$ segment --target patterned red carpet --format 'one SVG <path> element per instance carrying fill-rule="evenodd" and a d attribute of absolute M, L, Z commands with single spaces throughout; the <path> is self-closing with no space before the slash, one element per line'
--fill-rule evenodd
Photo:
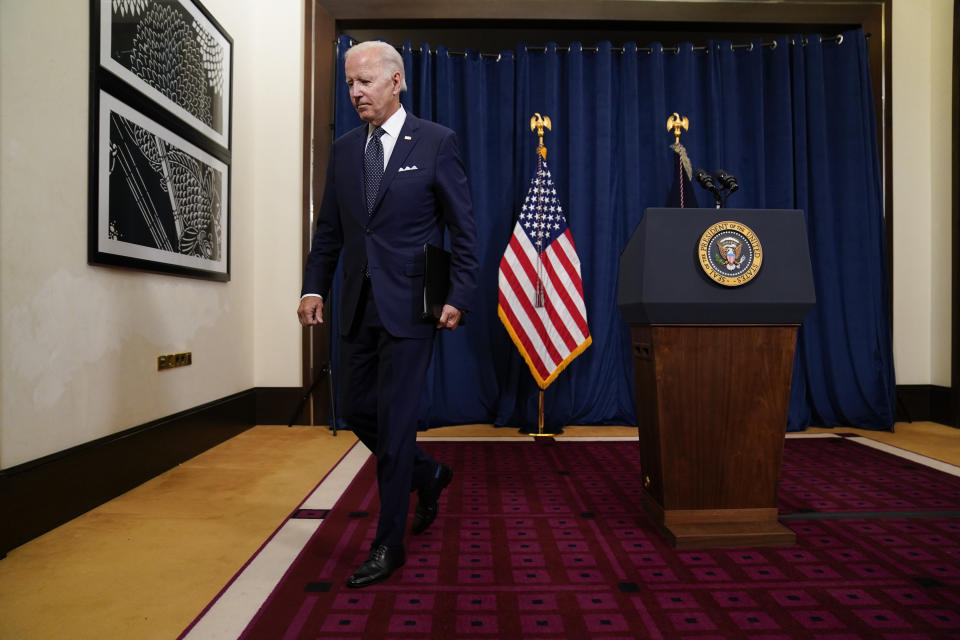
<path fill-rule="evenodd" d="M 858 437 L 837 438 L 787 439 L 779 495 L 780 514 L 799 512 L 860 512 L 960 510 L 960 478 L 941 473 L 917 463 L 906 460 L 857 444 Z"/>
<path fill-rule="evenodd" d="M 455 479 L 442 498 L 440 517 L 426 534 L 408 539 L 408 564 L 390 580 L 363 590 L 346 589 L 344 580 L 365 558 L 374 532 L 377 503 L 373 462 L 367 462 L 331 512 L 298 511 L 293 518 L 327 517 L 241 635 L 249 639 L 314 638 L 320 639 L 533 638 L 543 639 L 726 638 L 813 638 L 822 640 L 960 638 L 960 478 L 860 445 L 853 438 L 787 440 L 780 496 L 784 523 L 797 532 L 798 544 L 790 548 L 674 550 L 666 544 L 640 509 L 639 452 L 635 442 L 432 442 L 423 446 L 455 469 Z"/>

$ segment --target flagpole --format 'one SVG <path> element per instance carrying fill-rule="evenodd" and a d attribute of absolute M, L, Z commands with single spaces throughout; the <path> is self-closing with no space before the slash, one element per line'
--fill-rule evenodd
<path fill-rule="evenodd" d="M 536 131 L 539 139 L 537 149 L 537 170 L 536 174 L 537 180 L 541 180 L 543 176 L 543 164 L 547 156 L 547 149 L 544 144 L 544 129 L 552 129 L 550 117 L 535 113 L 530 122 L 531 131 Z M 541 256 L 543 248 L 539 239 L 537 245 L 537 279 L 535 287 L 534 306 L 541 309 L 544 305 L 544 292 L 542 279 L 543 273 L 543 266 Z M 542 201 L 543 195 L 542 191 L 538 190 L 536 211 L 539 215 L 542 210 Z"/>
<path fill-rule="evenodd" d="M 539 113 L 535 113 L 530 122 L 531 131 L 536 131 L 539 138 L 537 148 L 537 162 L 538 168 L 537 173 L 538 179 L 541 175 L 541 163 L 547 159 L 547 149 L 544 144 L 544 129 L 552 129 L 550 118 Z M 538 418 L 537 433 L 531 434 L 534 438 L 553 437 L 560 433 L 544 433 L 544 391 L 541 387 L 538 394 Z M 540 266 L 538 260 L 538 276 L 536 285 L 535 306 L 542 307 L 544 303 L 543 285 L 540 279 Z"/>
<path fill-rule="evenodd" d="M 537 436 L 544 436 L 544 414 L 544 393 L 542 389 L 540 389 L 538 395 L 538 429 Z"/>
<path fill-rule="evenodd" d="M 544 393 L 543 389 L 540 389 L 538 395 L 538 424 L 536 433 L 527 434 L 535 438 L 551 438 L 559 435 L 563 431 L 554 433 L 552 432 L 548 433 L 544 431 Z"/>

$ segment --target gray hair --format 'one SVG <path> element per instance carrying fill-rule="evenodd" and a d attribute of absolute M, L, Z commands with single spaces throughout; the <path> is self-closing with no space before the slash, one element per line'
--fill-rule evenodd
<path fill-rule="evenodd" d="M 375 52 L 379 53 L 381 68 L 386 77 L 391 77 L 395 72 L 399 72 L 401 77 L 401 82 L 400 91 L 407 91 L 403 61 L 398 51 L 391 44 L 381 41 L 370 40 L 358 43 L 350 48 L 346 51 L 344 61 L 346 63 L 353 53 Z"/>

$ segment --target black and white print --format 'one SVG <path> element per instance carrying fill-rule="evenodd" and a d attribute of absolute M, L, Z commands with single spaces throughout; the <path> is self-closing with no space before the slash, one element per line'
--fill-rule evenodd
<path fill-rule="evenodd" d="M 100 0 L 100 65 L 225 148 L 229 148 L 231 42 L 192 0 Z"/>
<path fill-rule="evenodd" d="M 156 270 L 199 271 L 198 275 L 221 276 L 228 274 L 228 168 L 226 164 L 174 134 L 108 93 L 101 91 L 99 97 L 97 218 L 96 249 L 100 257 L 113 256 L 106 262 L 116 262 L 128 258 L 151 263 Z"/>

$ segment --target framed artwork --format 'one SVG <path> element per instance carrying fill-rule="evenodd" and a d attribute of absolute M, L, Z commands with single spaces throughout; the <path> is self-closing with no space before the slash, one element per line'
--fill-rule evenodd
<path fill-rule="evenodd" d="M 192 0 L 92 0 L 99 4 L 99 65 L 224 148 L 230 148 L 231 87 L 232 71 L 232 40 L 201 4 Z"/>
<path fill-rule="evenodd" d="M 122 266 L 223 281 L 230 280 L 230 204 L 232 39 L 197 0 L 91 0 L 90 170 L 88 236 L 88 261 L 93 264 Z"/>
<path fill-rule="evenodd" d="M 96 154 L 95 224 L 91 225 L 90 250 L 95 262 L 225 280 L 229 279 L 229 166 L 102 89 L 99 96 Z"/>

